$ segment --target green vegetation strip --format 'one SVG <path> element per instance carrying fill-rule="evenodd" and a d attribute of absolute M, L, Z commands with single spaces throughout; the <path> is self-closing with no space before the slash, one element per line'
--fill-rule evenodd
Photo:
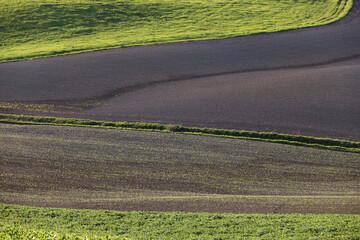
<path fill-rule="evenodd" d="M 56 112 L 69 112 L 83 110 L 90 107 L 94 107 L 99 105 L 100 103 L 96 101 L 92 101 L 88 100 L 90 101 L 85 101 L 81 103 L 71 103 L 71 105 L 50 104 L 50 103 L 43 104 L 39 103 L 33 103 L 11 102 L 4 102 L 0 101 L 0 109 L 19 110 L 37 111 Z"/>
<path fill-rule="evenodd" d="M 309 214 L 305 215 L 297 214 L 282 215 L 276 214 L 223 214 L 168 212 L 123 212 L 103 210 L 81 210 L 46 208 L 39 208 L 23 206 L 0 204 L 0 239 L 32 239 L 30 238 L 10 238 L 11 234 L 26 234 L 33 235 L 37 239 L 121 239 L 122 237 L 136 239 L 250 239 L 359 239 L 360 225 L 360 215 L 317 215 Z M 37 237 L 47 234 L 46 238 Z M 58 237 L 54 237 L 55 231 Z"/>
<path fill-rule="evenodd" d="M 320 1 L 308 0 L 230 0 L 226 1 L 218 0 L 211 1 L 205 0 L 94 0 L 0 0 L 0 62 L 5 62 L 105 49 L 129 46 L 187 41 L 224 38 L 268 32 L 273 32 L 327 24 L 335 21 L 345 16 L 352 7 L 353 0 L 324 0 Z"/>
<path fill-rule="evenodd" d="M 74 234 L 67 234 L 51 231 L 45 231 L 29 229 L 25 229 L 18 226 L 13 225 L 1 226 L 0 224 L 0 238 L 3 240 L 28 240 L 32 239 L 41 240 L 126 240 L 129 238 L 125 238 L 113 236 L 108 236 L 104 237 L 94 236 L 90 237 L 86 236 L 81 237 Z"/>
<path fill-rule="evenodd" d="M 217 129 L 192 127 L 188 127 L 177 125 L 150 123 L 144 123 L 138 122 L 134 123 L 124 122 L 116 122 L 98 121 L 85 119 L 63 118 L 36 116 L 14 115 L 4 114 L 0 114 L 0 123 L 10 123 L 17 124 L 58 125 L 91 127 L 112 128 L 121 129 L 144 130 L 155 131 L 172 132 L 190 134 L 195 134 L 216 136 L 265 141 L 286 144 L 319 148 L 360 153 L 360 142 L 357 142 L 327 138 L 319 138 L 306 136 L 282 134 L 270 132 L 260 132 L 235 130 Z"/>

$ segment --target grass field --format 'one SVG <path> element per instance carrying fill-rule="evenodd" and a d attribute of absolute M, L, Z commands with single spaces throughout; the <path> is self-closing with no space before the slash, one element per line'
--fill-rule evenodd
<path fill-rule="evenodd" d="M 0 0 L 0 62 L 12 61 L 103 49 L 128 46 L 209 39 L 216 39 L 260 33 L 271 32 L 326 24 L 337 20 L 346 15 L 352 5 L 352 0 L 331 0 L 321 1 L 305 0 L 301 1 L 293 0 L 269 0 L 263 1 L 245 0 L 217 1 L 195 0 L 149 0 L 145 1 L 141 0 L 104 0 L 100 1 L 86 0 L 20 0 L 14 1 Z"/>
<path fill-rule="evenodd" d="M 359 239 L 360 225 L 360 215 L 309 215 L 293 214 L 287 215 L 269 214 L 265 215 L 235 214 L 184 213 L 178 212 L 169 212 L 165 213 L 155 212 L 129 212 L 82 210 L 24 207 L 13 205 L 0 204 L 0 238 L 5 239 L 15 239 L 3 237 L 7 234 L 19 235 L 23 233 L 33 236 L 37 236 L 36 239 L 63 239 L 59 237 L 69 237 L 67 239 L 74 239 L 78 237 L 84 240 L 86 236 L 92 239 L 120 239 L 124 237 L 134 239 L 263 239 Z M 47 234 L 47 238 L 40 237 Z"/>

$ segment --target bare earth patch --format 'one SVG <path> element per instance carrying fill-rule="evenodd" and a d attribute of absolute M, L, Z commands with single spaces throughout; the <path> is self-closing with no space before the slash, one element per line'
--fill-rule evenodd
<path fill-rule="evenodd" d="M 72 127 L 46 126 L 28 126 L 1 124 L 0 129 L 2 134 L 0 147 L 1 165 L 0 172 L 1 202 L 37 206 L 123 210 L 218 212 L 249 213 L 346 213 L 359 214 L 360 198 L 360 154 L 352 153 L 338 152 L 270 143 L 212 137 L 150 132 Z"/>

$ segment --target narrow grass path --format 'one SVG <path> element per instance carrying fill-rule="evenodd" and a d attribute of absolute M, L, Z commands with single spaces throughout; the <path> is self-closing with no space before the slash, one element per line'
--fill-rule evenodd
<path fill-rule="evenodd" d="M 77 1 L 61 0 L 20 0 L 16 1 L 0 0 L 0 62 L 4 62 L 59 55 L 104 49 L 141 45 L 210 39 L 217 39 L 268 32 L 273 32 L 327 24 L 335 21 L 345 16 L 352 6 L 352 0 L 301 1 L 293 0 L 280 1 L 276 0 L 257 1 L 251 0 L 214 1 L 196 0 L 181 0 L 175 1 L 151 0 L 147 1 L 137 0 L 123 0 L 119 1 L 111 0 L 96 1 L 86 0 Z"/>

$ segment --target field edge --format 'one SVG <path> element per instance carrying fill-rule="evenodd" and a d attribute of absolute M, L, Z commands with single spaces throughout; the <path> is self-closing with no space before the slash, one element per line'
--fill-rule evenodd
<path fill-rule="evenodd" d="M 153 40 L 148 42 L 128 44 L 118 44 L 101 47 L 92 47 L 81 49 L 75 49 L 63 51 L 55 51 L 45 54 L 35 55 L 31 55 L 27 57 L 14 58 L 12 57 L 0 60 L 0 64 L 5 63 L 23 61 L 45 58 L 60 56 L 64 56 L 68 55 L 86 53 L 90 52 L 108 50 L 122 48 L 142 46 L 152 45 L 167 44 L 180 43 L 185 42 L 204 41 L 219 40 L 231 38 L 243 37 L 253 35 L 265 34 L 296 30 L 310 28 L 319 27 L 327 25 L 332 24 L 344 18 L 349 13 L 353 6 L 353 0 L 338 0 L 338 7 L 331 17 L 322 19 L 323 20 L 312 24 L 313 25 L 305 26 L 291 27 L 283 29 L 272 31 L 262 31 L 254 33 L 239 35 L 230 34 L 218 37 L 206 37 L 185 39 L 165 40 Z"/>
<path fill-rule="evenodd" d="M 38 116 L 0 114 L 0 123 L 7 124 L 36 125 L 50 125 L 65 126 L 88 127 L 134 130 L 141 131 L 154 131 L 170 133 L 177 133 L 197 135 L 211 136 L 260 141 L 308 147 L 326 149 L 330 150 L 360 153 L 360 142 L 307 136 L 284 134 L 269 132 L 261 132 L 238 130 L 219 129 L 211 128 L 187 127 L 179 125 L 139 122 L 129 123 L 131 122 L 121 122 L 99 121 L 87 119 L 65 118 Z"/>
<path fill-rule="evenodd" d="M 63 239 L 147 239 L 152 238 L 183 239 L 206 239 L 214 239 L 234 237 L 254 237 L 258 239 L 281 238 L 291 239 L 295 237 L 303 239 L 316 238 L 339 238 L 358 239 L 360 215 L 336 214 L 319 215 L 315 214 L 248 214 L 214 213 L 168 212 L 130 212 L 105 210 L 46 208 L 33 207 L 5 204 L 0 203 L 0 213 L 2 217 L 0 221 L 0 236 L 10 235 L 8 239 L 13 239 L 10 234 L 32 234 L 39 237 L 45 234 L 47 238 L 38 239 L 57 239 L 61 236 L 68 237 Z"/>

